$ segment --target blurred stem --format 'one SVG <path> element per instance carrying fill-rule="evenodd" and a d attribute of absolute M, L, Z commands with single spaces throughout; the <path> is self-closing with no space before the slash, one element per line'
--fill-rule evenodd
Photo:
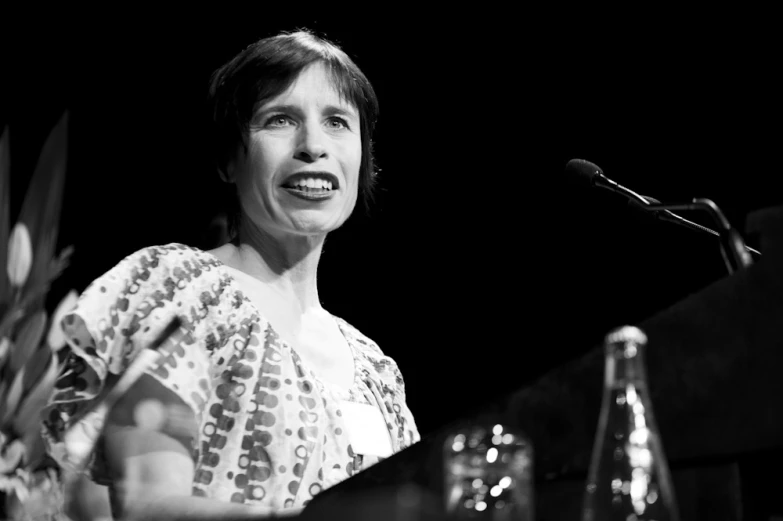
<path fill-rule="evenodd" d="M 9 336 L 10 341 L 10 335 L 6 335 L 7 331 L 19 320 L 25 315 L 23 309 L 19 309 L 17 304 L 13 304 L 11 308 L 7 312 L 0 323 L 0 337 Z"/>
<path fill-rule="evenodd" d="M 50 284 L 47 282 L 37 288 L 33 288 L 28 294 L 20 298 L 21 292 L 16 296 L 13 305 L 8 311 L 0 324 L 0 337 L 5 336 L 8 330 L 19 320 L 25 316 L 25 312 L 27 307 L 38 298 L 44 295 L 48 292 Z"/>

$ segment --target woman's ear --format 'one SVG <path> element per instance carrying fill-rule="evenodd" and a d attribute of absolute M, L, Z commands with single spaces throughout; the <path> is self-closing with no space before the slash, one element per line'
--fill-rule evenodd
<path fill-rule="evenodd" d="M 234 184 L 236 179 L 236 172 L 237 166 L 235 157 L 228 160 L 221 163 L 223 164 L 218 165 L 218 172 L 221 180 L 226 183 L 230 184 Z"/>
<path fill-rule="evenodd" d="M 228 183 L 233 183 L 233 178 L 229 175 L 228 171 L 228 167 L 227 165 L 225 166 L 218 166 L 217 170 L 218 172 L 219 177 L 223 182 Z"/>
<path fill-rule="evenodd" d="M 236 175 L 238 159 L 245 153 L 244 147 L 239 145 L 233 155 L 224 159 L 218 166 L 218 172 L 221 180 L 226 183 L 233 184 L 236 182 Z"/>

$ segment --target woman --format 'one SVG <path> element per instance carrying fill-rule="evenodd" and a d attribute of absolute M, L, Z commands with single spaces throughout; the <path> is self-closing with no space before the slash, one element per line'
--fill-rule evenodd
<path fill-rule="evenodd" d="M 374 179 L 371 134 L 377 111 L 375 93 L 364 75 L 340 49 L 308 32 L 270 37 L 250 46 L 214 74 L 210 90 L 216 162 L 222 180 L 236 187 L 231 217 L 232 241 L 208 252 L 177 244 L 144 249 L 129 256 L 85 290 L 76 309 L 63 323 L 73 350 L 70 369 L 61 379 L 48 425 L 54 443 L 62 439 L 62 431 L 175 317 L 181 318 L 186 335 L 163 364 L 142 376 L 111 411 L 91 466 L 93 478 L 109 483 L 115 514 L 131 519 L 256 519 L 301 510 L 315 494 L 420 439 L 412 416 L 405 403 L 404 384 L 396 364 L 362 333 L 320 306 L 316 277 L 324 239 L 350 217 L 359 196 L 369 199 Z"/>

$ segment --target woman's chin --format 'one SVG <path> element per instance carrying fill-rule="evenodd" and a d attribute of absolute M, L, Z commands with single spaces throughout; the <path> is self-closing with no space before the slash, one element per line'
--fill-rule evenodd
<path fill-rule="evenodd" d="M 317 211 L 310 210 L 304 211 L 299 210 L 288 214 L 291 224 L 296 233 L 307 235 L 323 235 L 335 230 L 342 226 L 347 219 L 348 215 L 336 215 L 335 212 Z"/>
<path fill-rule="evenodd" d="M 293 230 L 294 234 L 304 236 L 311 236 L 315 237 L 325 235 L 339 228 L 342 224 L 344 220 L 337 221 L 333 220 L 329 221 L 318 219 L 297 219 L 293 221 Z"/>

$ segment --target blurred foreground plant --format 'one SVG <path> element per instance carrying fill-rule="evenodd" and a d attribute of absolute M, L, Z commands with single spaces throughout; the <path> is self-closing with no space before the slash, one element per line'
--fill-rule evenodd
<path fill-rule="evenodd" d="M 76 304 L 77 294 L 71 290 L 50 317 L 45 310 L 46 298 L 51 284 L 65 268 L 72 251 L 70 247 L 55 255 L 67 156 L 67 112 L 53 128 L 43 147 L 16 223 L 10 229 L 9 186 L 10 182 L 9 133 L 7 127 L 0 136 L 0 246 L 0 261 L 0 344 L 0 496 L 5 495 L 3 508 L 16 519 L 68 519 L 59 512 L 61 491 L 53 468 L 43 468 L 46 453 L 41 435 L 41 414 L 53 392 L 55 382 L 62 368 L 56 352 L 66 344 L 60 325 L 60 318 Z"/>

